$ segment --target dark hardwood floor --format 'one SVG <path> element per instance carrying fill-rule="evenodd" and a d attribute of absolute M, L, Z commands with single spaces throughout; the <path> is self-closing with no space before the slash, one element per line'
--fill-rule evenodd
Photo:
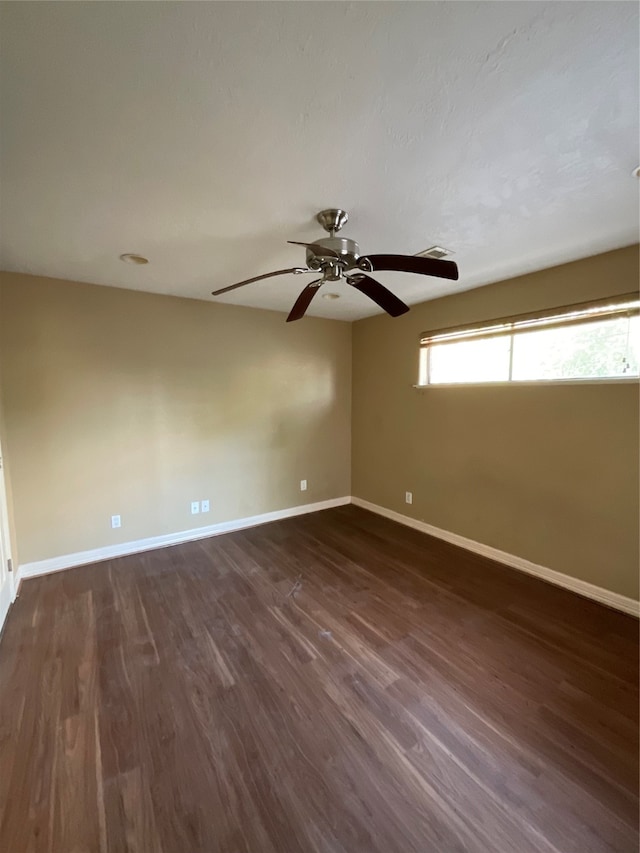
<path fill-rule="evenodd" d="M 348 506 L 219 537 L 28 580 L 8 618 L 0 646 L 0 851 L 183 853 L 414 853 L 533 853 L 635 853 L 638 849 L 638 630 L 636 620 L 356 508 Z"/>

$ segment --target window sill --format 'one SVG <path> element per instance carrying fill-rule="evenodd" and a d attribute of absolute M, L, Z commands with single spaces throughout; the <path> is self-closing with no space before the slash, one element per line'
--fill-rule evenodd
<path fill-rule="evenodd" d="M 593 378 L 581 379 L 577 378 L 545 380 L 521 380 L 499 381 L 473 382 L 417 384 L 411 385 L 415 389 L 420 390 L 444 388 L 504 387 L 515 386 L 519 387 L 536 386 L 593 385 L 638 384 L 640 380 L 640 376 L 627 377 Z"/>

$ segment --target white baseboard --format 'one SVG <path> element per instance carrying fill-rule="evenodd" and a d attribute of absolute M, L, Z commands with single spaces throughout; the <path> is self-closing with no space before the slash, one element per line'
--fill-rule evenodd
<path fill-rule="evenodd" d="M 626 613 L 640 617 L 640 602 L 635 600 L 495 548 L 388 509 L 357 497 L 342 497 L 285 509 L 180 532 L 112 545 L 19 565 L 15 587 L 24 579 L 79 566 L 196 540 L 351 503 L 402 524 L 546 581 Z M 0 627 L 6 614 L 5 602 L 0 599 Z"/>
<path fill-rule="evenodd" d="M 516 569 L 631 615 L 640 617 L 640 602 L 633 599 L 534 563 L 521 557 L 516 556 L 457 534 L 453 533 L 356 497 L 351 498 L 353 504 L 407 526 Z"/>
<path fill-rule="evenodd" d="M 210 537 L 292 517 L 348 504 L 352 501 L 349 495 L 342 497 L 303 505 L 211 525 L 204 527 L 117 544 L 28 563 L 20 565 L 18 572 L 18 582 L 25 579 L 79 566 Z"/>

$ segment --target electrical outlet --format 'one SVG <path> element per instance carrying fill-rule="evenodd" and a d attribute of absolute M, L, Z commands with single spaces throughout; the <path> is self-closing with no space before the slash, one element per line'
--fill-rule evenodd
<path fill-rule="evenodd" d="M 202 501 L 201 502 L 201 512 L 206 513 L 204 512 L 209 512 L 210 508 L 210 504 L 209 500 L 204 500 Z"/>
<path fill-rule="evenodd" d="M 412 498 L 413 500 L 412 492 L 406 490 L 405 495 L 405 502 L 408 504 L 412 504 Z"/>
<path fill-rule="evenodd" d="M 121 526 L 121 516 L 119 515 L 115 515 L 111 516 L 111 526 L 113 529 L 120 528 Z"/>
<path fill-rule="evenodd" d="M 200 505 L 199 501 L 194 501 L 192 502 L 191 503 L 191 514 L 199 514 L 200 510 Z"/>
<path fill-rule="evenodd" d="M 307 489 L 307 481 L 308 480 L 304 479 L 300 481 L 300 491 L 306 491 Z"/>

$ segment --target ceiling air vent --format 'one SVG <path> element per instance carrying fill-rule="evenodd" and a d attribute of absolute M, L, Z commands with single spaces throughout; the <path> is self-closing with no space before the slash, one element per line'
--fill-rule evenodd
<path fill-rule="evenodd" d="M 438 259 L 441 259 L 453 254 L 454 252 L 440 246 L 435 245 L 416 254 L 417 257 L 426 257 Z"/>

